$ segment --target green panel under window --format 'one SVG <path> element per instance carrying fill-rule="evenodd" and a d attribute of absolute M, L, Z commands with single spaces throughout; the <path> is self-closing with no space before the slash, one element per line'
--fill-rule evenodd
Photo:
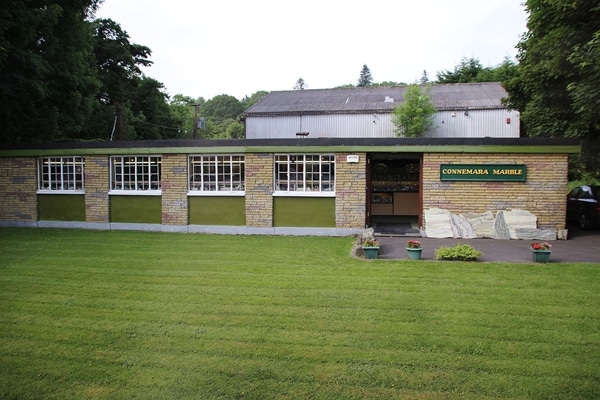
<path fill-rule="evenodd" d="M 235 226 L 245 226 L 246 222 L 245 217 L 245 197 L 241 196 L 224 197 L 216 196 L 193 196 L 189 198 L 189 223 L 195 225 L 212 225 Z"/>
<path fill-rule="evenodd" d="M 162 223 L 162 201 L 161 196 L 131 196 L 110 196 L 111 222 L 126 223 L 153 223 L 158 224 Z"/>
<path fill-rule="evenodd" d="M 294 197 L 274 197 L 273 225 L 276 227 L 335 227 L 335 198 Z"/>
<path fill-rule="evenodd" d="M 65 194 L 57 195 L 47 194 L 38 195 L 39 220 L 45 221 L 86 221 L 85 206 L 85 195 L 81 194 L 75 194 L 71 195 Z"/>

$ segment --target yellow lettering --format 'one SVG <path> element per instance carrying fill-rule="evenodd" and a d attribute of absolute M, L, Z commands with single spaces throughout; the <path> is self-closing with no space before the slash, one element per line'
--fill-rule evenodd
<path fill-rule="evenodd" d="M 494 169 L 493 172 L 494 175 L 521 175 L 523 174 L 523 170 L 521 169 Z"/>
<path fill-rule="evenodd" d="M 442 172 L 443 174 L 460 175 L 488 175 L 489 171 L 485 169 L 443 169 Z"/>

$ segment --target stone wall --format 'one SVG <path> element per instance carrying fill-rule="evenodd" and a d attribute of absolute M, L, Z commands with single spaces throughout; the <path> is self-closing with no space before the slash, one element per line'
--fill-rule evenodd
<path fill-rule="evenodd" d="M 188 183 L 188 177 L 187 154 L 168 154 L 161 157 L 162 168 L 161 177 L 162 199 L 162 224 L 167 225 L 188 225 L 188 201 L 187 197 Z"/>
<path fill-rule="evenodd" d="M 246 199 L 246 224 L 248 227 L 269 228 L 273 226 L 273 177 L 274 163 L 273 154 L 269 153 L 248 153 L 245 157 L 245 169 L 246 189 L 245 193 Z"/>
<path fill-rule="evenodd" d="M 348 153 L 336 153 L 336 203 L 335 207 L 336 221 L 336 227 L 339 228 L 361 229 L 365 227 L 366 193 L 366 153 L 351 154 L 359 156 L 359 162 L 355 163 L 348 163 L 347 160 Z"/>
<path fill-rule="evenodd" d="M 109 176 L 109 163 L 108 156 L 87 156 L 85 159 L 85 168 L 84 172 L 85 186 L 85 198 L 86 222 L 97 223 L 108 223 L 110 218 L 109 215 L 109 201 L 108 190 L 110 182 Z"/>
<path fill-rule="evenodd" d="M 37 167 L 35 158 L 0 158 L 0 221 L 34 222 L 38 220 L 37 203 Z"/>
<path fill-rule="evenodd" d="M 455 214 L 483 213 L 488 212 L 495 214 L 501 210 L 525 210 L 535 215 L 539 228 L 561 230 L 565 228 L 568 159 L 566 154 L 464 154 L 424 153 L 423 158 L 422 184 L 423 209 L 443 209 Z M 440 177 L 440 165 L 445 163 L 464 164 L 525 164 L 527 168 L 527 182 L 441 182 Z"/>
<path fill-rule="evenodd" d="M 505 222 L 507 214 L 498 219 L 499 212 L 517 210 L 528 212 L 534 216 L 538 228 L 559 231 L 565 229 L 567 174 L 567 154 L 424 153 L 423 158 L 421 195 L 423 215 L 429 210 L 442 209 L 457 215 L 483 214 L 475 216 L 476 220 L 487 222 L 491 213 L 495 221 Z M 0 157 L 0 222 L 34 223 L 38 221 L 36 157 Z M 367 197 L 366 184 L 367 156 L 365 152 L 355 153 L 342 152 L 336 155 L 335 229 L 340 231 L 364 228 Z M 266 231 L 261 228 L 273 228 L 273 175 L 274 163 L 273 152 L 259 153 L 246 153 L 246 181 L 245 204 L 246 227 Z M 162 155 L 162 225 L 183 226 L 188 225 L 187 170 L 187 154 L 173 154 Z M 85 169 L 85 195 L 86 223 L 110 223 L 110 203 L 109 198 L 110 168 L 108 155 L 87 155 Z M 440 177 L 440 165 L 449 163 L 460 164 L 525 164 L 527 168 L 527 182 L 441 182 Z M 358 162 L 348 162 L 347 155 L 358 156 Z"/>

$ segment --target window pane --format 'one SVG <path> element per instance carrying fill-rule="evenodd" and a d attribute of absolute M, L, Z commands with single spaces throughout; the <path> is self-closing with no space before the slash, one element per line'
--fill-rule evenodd
<path fill-rule="evenodd" d="M 275 155 L 275 191 L 300 191 L 305 192 L 334 191 L 334 179 L 335 159 L 334 155 L 308 154 L 294 154 L 290 155 Z"/>
<path fill-rule="evenodd" d="M 114 190 L 134 190 L 138 191 L 153 190 L 160 190 L 161 168 L 161 156 L 150 157 L 144 156 L 127 156 L 125 157 L 115 156 L 111 158 L 112 166 L 111 179 L 112 177 L 112 184 L 111 188 Z"/>
<path fill-rule="evenodd" d="M 221 155 L 206 155 L 204 156 L 189 156 L 189 190 L 194 191 L 244 191 L 245 187 L 244 162 L 245 156 Z"/>
<path fill-rule="evenodd" d="M 38 159 L 38 189 L 43 190 L 59 190 L 63 191 L 76 190 L 84 190 L 84 166 L 85 162 L 83 157 L 48 157 Z"/>

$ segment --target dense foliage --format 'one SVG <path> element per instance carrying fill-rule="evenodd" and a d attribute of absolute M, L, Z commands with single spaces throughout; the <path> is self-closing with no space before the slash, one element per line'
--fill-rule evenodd
<path fill-rule="evenodd" d="M 192 137 L 194 121 L 198 116 L 205 116 L 207 123 L 199 137 L 243 137 L 243 125 L 240 120 L 243 110 L 267 92 L 258 92 L 240 101 L 230 96 L 218 96 L 208 102 L 179 95 L 170 102 L 162 83 L 143 74 L 142 68 L 152 66 L 150 48 L 130 42 L 128 33 L 116 22 L 109 19 L 94 19 L 94 14 L 102 0 L 7 0 L 0 4 L 0 116 L 3 122 L 0 138 L 4 144 L 54 141 L 159 139 Z"/>
<path fill-rule="evenodd" d="M 600 177 L 600 163 L 598 155 L 600 151 L 600 118 L 598 112 L 600 105 L 600 6 L 597 1 L 581 0 L 529 0 L 524 3 L 529 14 L 528 31 L 522 38 L 518 45 L 519 75 L 506 82 L 506 88 L 509 93 L 507 105 L 520 111 L 528 136 L 565 137 L 582 138 L 584 154 L 580 160 L 576 160 L 570 171 L 586 171 L 596 178 Z"/>
<path fill-rule="evenodd" d="M 451 83 L 486 82 L 504 82 L 515 77 L 518 73 L 518 65 L 509 58 L 505 58 L 502 63 L 494 67 L 484 67 L 477 58 L 463 58 L 458 65 L 454 67 L 453 71 L 446 70 L 437 73 L 437 82 L 442 84 Z"/>
<path fill-rule="evenodd" d="M 92 114 L 99 85 L 90 56 L 93 50 L 93 39 L 91 25 L 84 20 L 96 10 L 99 2 L 95 0 L 70 0 L 42 1 L 4 0 L 0 6 L 0 115 L 3 125 L 0 135 L 2 143 L 45 141 L 51 137 L 55 140 L 73 139 L 80 133 Z"/>
<path fill-rule="evenodd" d="M 107 19 L 96 19 L 92 24 L 94 35 L 94 57 L 97 67 L 96 71 L 101 87 L 97 95 L 97 101 L 93 120 L 88 123 L 87 132 L 96 132 L 97 136 L 92 138 L 105 139 L 109 137 L 116 140 L 135 139 L 155 139 L 177 137 L 178 131 L 169 127 L 174 125 L 175 121 L 166 102 L 167 98 L 163 84 L 142 74 L 141 67 L 151 65 L 150 57 L 151 51 L 148 47 L 130 43 L 128 34 L 114 21 Z"/>

